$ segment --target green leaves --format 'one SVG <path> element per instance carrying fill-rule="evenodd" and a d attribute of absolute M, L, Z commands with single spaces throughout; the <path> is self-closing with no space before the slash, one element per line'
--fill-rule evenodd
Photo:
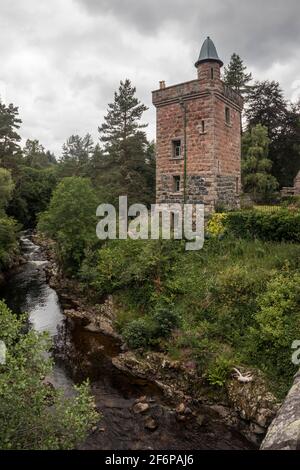
<path fill-rule="evenodd" d="M 247 73 L 247 68 L 244 64 L 243 61 L 237 53 L 233 53 L 229 64 L 224 70 L 224 82 L 233 89 L 239 93 L 243 94 L 247 92 L 247 88 L 248 83 L 253 79 L 251 73 Z"/>
<path fill-rule="evenodd" d="M 94 410 L 94 403 L 87 383 L 77 387 L 75 397 L 66 399 L 62 392 L 48 385 L 44 378 L 51 373 L 52 361 L 45 359 L 45 352 L 50 346 L 49 339 L 46 334 L 39 334 L 32 330 L 27 331 L 27 317 L 23 316 L 18 318 L 8 309 L 4 302 L 0 302 L 0 326 L 1 338 L 7 346 L 6 363 L 0 366 L 0 449 L 71 449 L 84 439 L 88 431 L 100 417 Z"/>
<path fill-rule="evenodd" d="M 54 191 L 48 210 L 41 215 L 38 226 L 39 230 L 51 238 L 56 242 L 56 248 L 59 260 L 63 268 L 72 273 L 76 273 L 80 267 L 86 250 L 92 245 L 97 244 L 96 229 L 97 220 L 96 217 L 96 211 L 98 204 L 97 198 L 89 179 L 78 177 L 69 177 L 63 179 Z"/>
<path fill-rule="evenodd" d="M 0 214 L 0 271 L 10 267 L 19 251 L 19 247 L 17 238 L 18 228 L 17 223 L 12 219 Z"/>
<path fill-rule="evenodd" d="M 244 192 L 249 193 L 254 201 L 266 201 L 271 198 L 278 186 L 278 184 L 274 176 L 270 174 L 272 166 L 272 161 L 268 159 L 268 151 L 270 139 L 268 137 L 268 129 L 259 124 L 258 124 L 243 135 L 242 142 L 242 180 Z"/>

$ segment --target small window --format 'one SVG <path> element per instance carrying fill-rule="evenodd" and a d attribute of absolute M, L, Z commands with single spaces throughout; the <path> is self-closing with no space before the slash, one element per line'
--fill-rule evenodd
<path fill-rule="evenodd" d="M 215 69 L 211 68 L 211 78 L 213 81 L 214 77 L 214 70 Z"/>
<path fill-rule="evenodd" d="M 204 133 L 205 131 L 205 122 L 203 119 L 201 122 L 201 132 Z"/>
<path fill-rule="evenodd" d="M 180 190 L 180 176 L 174 176 L 173 179 L 173 186 L 174 192 L 179 192 Z"/>
<path fill-rule="evenodd" d="M 229 107 L 225 107 L 225 120 L 227 124 L 230 124 L 231 122 L 230 108 Z"/>
<path fill-rule="evenodd" d="M 181 140 L 174 140 L 173 143 L 173 158 L 180 158 L 181 156 Z"/>

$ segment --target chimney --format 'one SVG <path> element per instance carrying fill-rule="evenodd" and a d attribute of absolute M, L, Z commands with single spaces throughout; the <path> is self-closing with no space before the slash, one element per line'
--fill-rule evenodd
<path fill-rule="evenodd" d="M 159 87 L 160 89 L 164 89 L 165 87 L 165 81 L 163 80 L 161 81 L 159 81 Z"/>

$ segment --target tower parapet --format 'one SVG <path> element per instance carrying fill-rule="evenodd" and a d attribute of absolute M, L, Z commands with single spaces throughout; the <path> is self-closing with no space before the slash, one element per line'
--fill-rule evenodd
<path fill-rule="evenodd" d="M 241 113 L 243 105 L 243 100 L 241 96 L 223 83 L 220 77 L 220 70 L 223 64 L 211 39 L 207 38 L 204 42 L 198 59 L 195 64 L 198 75 L 197 79 L 175 85 L 162 87 L 152 92 L 153 103 L 157 110 L 157 141 L 156 196 L 157 202 L 183 202 L 204 203 L 207 211 L 211 211 L 218 205 L 229 207 L 238 207 L 241 181 Z"/>

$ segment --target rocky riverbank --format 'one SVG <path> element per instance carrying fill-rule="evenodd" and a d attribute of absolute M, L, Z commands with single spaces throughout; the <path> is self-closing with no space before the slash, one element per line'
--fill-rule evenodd
<path fill-rule="evenodd" d="M 173 406 L 177 419 L 182 422 L 187 421 L 192 417 L 199 425 L 209 418 L 210 422 L 215 424 L 222 423 L 244 436 L 255 446 L 259 446 L 268 428 L 278 409 L 279 405 L 274 396 L 270 393 L 261 373 L 256 370 L 245 370 L 241 368 L 227 383 L 225 389 L 213 389 L 206 384 L 202 377 L 198 374 L 196 364 L 191 361 L 186 363 L 172 360 L 160 352 L 129 351 L 114 327 L 116 316 L 113 296 L 108 297 L 100 304 L 95 305 L 90 303 L 87 295 L 76 281 L 68 279 L 60 272 L 56 264 L 54 255 L 53 244 L 47 240 L 34 236 L 35 241 L 46 251 L 49 262 L 45 268 L 48 282 L 57 292 L 66 317 L 69 321 L 78 323 L 87 331 L 97 334 L 105 335 L 110 343 L 114 345 L 111 362 L 112 366 L 117 370 L 133 378 L 151 382 Z M 137 412 L 146 413 L 146 400 L 142 399 L 136 403 Z M 148 427 L 154 429 L 157 425 L 155 419 L 150 416 L 148 420 Z"/>

